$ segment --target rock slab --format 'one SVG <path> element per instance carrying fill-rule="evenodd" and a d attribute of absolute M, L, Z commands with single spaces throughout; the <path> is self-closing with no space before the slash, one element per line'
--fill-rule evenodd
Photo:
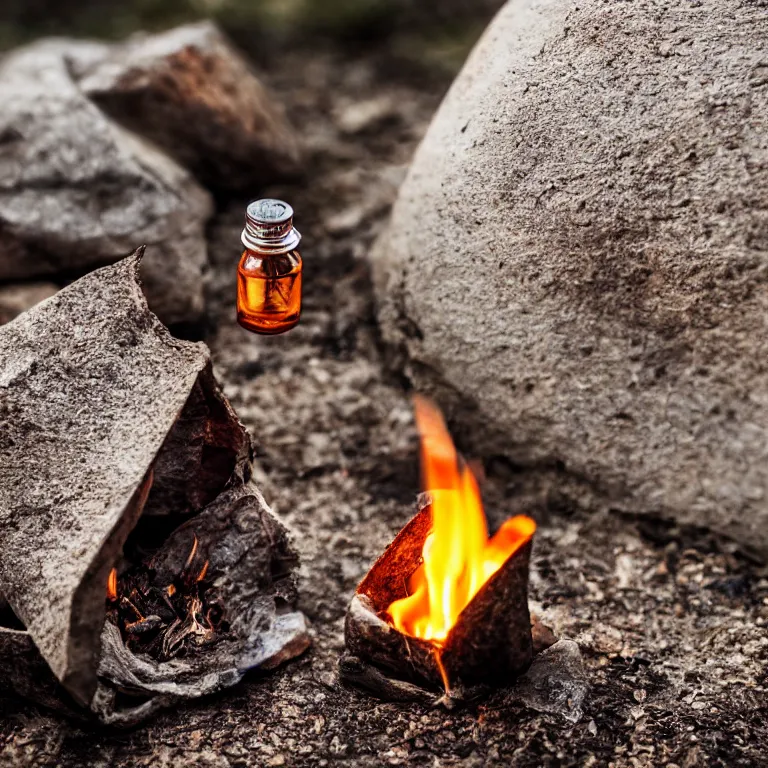
<path fill-rule="evenodd" d="M 762 3 L 706 1 L 686 5 L 664 0 L 643 0 L 627 5 L 587 0 L 575 6 L 567 0 L 510 0 L 486 32 L 437 114 L 401 191 L 389 229 L 374 256 L 383 335 L 418 388 L 433 391 L 483 450 L 504 454 L 532 471 L 555 466 L 577 479 L 608 506 L 636 513 L 655 513 L 722 532 L 768 555 L 768 213 L 768 17 Z"/>
<path fill-rule="evenodd" d="M 71 678 L 73 694 L 86 701 L 95 682 L 99 636 L 104 616 L 104 585 L 116 554 L 141 512 L 140 499 L 147 472 L 208 360 L 207 348 L 174 340 L 146 310 L 146 302 L 135 279 L 139 261 L 135 257 L 87 276 L 0 329 L 0 544 L 0 588 L 58 679 L 66 686 Z"/>
<path fill-rule="evenodd" d="M 149 246 L 142 272 L 151 307 L 169 324 L 199 320 L 203 310 L 203 274 L 208 258 L 203 228 L 213 209 L 211 198 L 184 169 L 146 141 L 111 121 L 84 95 L 71 76 L 71 61 L 88 61 L 101 55 L 102 46 L 53 40 L 42 41 L 12 53 L 0 62 L 0 95 L 3 105 L 0 123 L 0 282 L 56 275 L 70 278 L 123 257 L 141 245 Z"/>
<path fill-rule="evenodd" d="M 139 35 L 112 49 L 104 58 L 81 67 L 78 75 L 82 90 L 106 112 L 130 129 L 146 137 L 192 171 L 204 185 L 217 190 L 253 193 L 266 184 L 298 172 L 300 155 L 296 135 L 275 99 L 263 86 L 245 60 L 211 21 L 176 28 L 160 35 Z"/>

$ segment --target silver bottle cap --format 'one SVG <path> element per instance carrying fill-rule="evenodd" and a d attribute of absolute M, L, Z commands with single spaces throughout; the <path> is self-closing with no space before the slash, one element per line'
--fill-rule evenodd
<path fill-rule="evenodd" d="M 246 213 L 246 225 L 241 236 L 242 243 L 248 250 L 267 251 L 271 253 L 281 253 L 290 251 L 298 247 L 302 235 L 293 226 L 293 210 L 291 206 L 282 201 L 274 199 L 263 199 L 252 202 L 248 205 Z"/>

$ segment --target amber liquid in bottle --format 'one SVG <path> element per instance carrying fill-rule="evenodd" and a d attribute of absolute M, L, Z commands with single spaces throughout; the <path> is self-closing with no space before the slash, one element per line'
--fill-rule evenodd
<path fill-rule="evenodd" d="M 300 321 L 302 278 L 302 261 L 298 250 L 273 254 L 246 250 L 241 257 L 238 270 L 237 315 L 238 323 L 249 331 L 261 334 L 279 334 L 292 328 Z"/>

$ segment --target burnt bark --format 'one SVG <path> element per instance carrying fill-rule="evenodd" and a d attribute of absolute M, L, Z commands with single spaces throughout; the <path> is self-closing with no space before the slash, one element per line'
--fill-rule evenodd
<path fill-rule="evenodd" d="M 408 580 L 418 566 L 425 540 L 431 529 L 433 513 L 426 494 L 420 503 L 421 510 L 398 534 L 361 583 L 349 607 L 345 625 L 346 648 L 359 660 L 347 659 L 340 669 L 348 681 L 368 688 L 375 693 L 397 697 L 400 691 L 395 680 L 385 684 L 381 679 L 381 669 L 399 679 L 437 689 L 445 688 L 447 700 L 472 698 L 479 687 L 499 687 L 509 684 L 529 667 L 533 656 L 531 621 L 527 599 L 528 575 L 532 540 L 521 546 L 483 586 L 461 613 L 444 642 L 440 645 L 401 633 L 387 619 L 386 612 L 391 602 L 405 597 Z M 357 671 L 366 661 L 379 669 Z M 401 692 L 408 696 L 409 688 Z"/>

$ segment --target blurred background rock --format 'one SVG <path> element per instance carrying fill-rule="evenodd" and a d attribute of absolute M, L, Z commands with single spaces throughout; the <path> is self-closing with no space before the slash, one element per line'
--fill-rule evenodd
<path fill-rule="evenodd" d="M 451 73 L 459 68 L 471 46 L 496 10 L 502 5 L 502 0 L 128 0 L 106 4 L 100 0 L 3 0 L 0 9 L 0 51 L 43 35 L 61 35 L 121 39 L 137 30 L 155 31 L 202 18 L 212 18 L 245 50 L 257 61 L 264 61 L 276 48 L 301 46 L 305 44 L 356 47 L 384 44 L 395 58 Z"/>
<path fill-rule="evenodd" d="M 300 175 L 314 183 L 299 185 L 308 198 L 299 200 L 308 226 L 314 210 L 336 235 L 356 230 L 366 217 L 384 220 L 398 183 L 364 184 L 354 195 L 348 191 L 350 174 L 362 177 L 369 152 L 389 158 L 390 174 L 401 180 L 410 155 L 440 99 L 501 0 L 0 0 L 0 99 L 3 103 L 0 136 L 14 137 L 0 164 L 0 286 L 6 293 L 0 319 L 7 322 L 38 295 L 27 290 L 27 282 L 42 279 L 60 285 L 147 242 L 150 246 L 142 269 L 151 308 L 176 332 L 197 337 L 206 315 L 205 284 L 216 281 L 203 231 L 214 213 L 222 213 L 233 195 L 286 194 L 296 200 L 300 190 L 266 189 Z M 182 206 L 187 217 L 168 216 L 156 207 L 145 223 L 128 204 L 152 199 L 139 191 L 139 173 L 128 178 L 117 171 L 117 159 L 89 135 L 100 130 L 111 147 L 122 135 L 114 122 L 157 146 L 156 160 L 165 167 L 164 152 L 180 165 L 175 178 L 188 180 L 199 195 L 215 194 L 215 206 Z M 178 232 L 146 230 L 160 220 L 195 227 L 194 247 L 179 246 L 194 270 L 182 269 L 185 259 L 166 258 Z M 128 65 L 152 69 L 151 86 L 123 93 L 113 74 Z M 62 212 L 80 210 L 82 225 L 89 230 L 119 218 L 124 225 L 120 235 L 86 239 Z M 103 55 L 110 76 L 91 71 Z M 63 214 L 40 218 L 39 210 L 51 205 Z M 197 54 L 176 59 L 179 46 L 191 46 Z M 255 65 L 250 73 L 229 41 Z M 155 52 L 140 64 L 143 41 Z M 40 72 L 56 71 L 57 88 Z M 82 112 L 88 132 L 74 125 Z M 121 197 L 109 193 L 118 178 Z M 183 104 L 194 93 L 192 112 Z M 320 214 L 332 199 L 332 213 Z M 241 218 L 243 202 L 234 205 Z M 42 248 L 45 258 L 31 256 Z M 193 136 L 189 147 L 181 136 Z"/>

